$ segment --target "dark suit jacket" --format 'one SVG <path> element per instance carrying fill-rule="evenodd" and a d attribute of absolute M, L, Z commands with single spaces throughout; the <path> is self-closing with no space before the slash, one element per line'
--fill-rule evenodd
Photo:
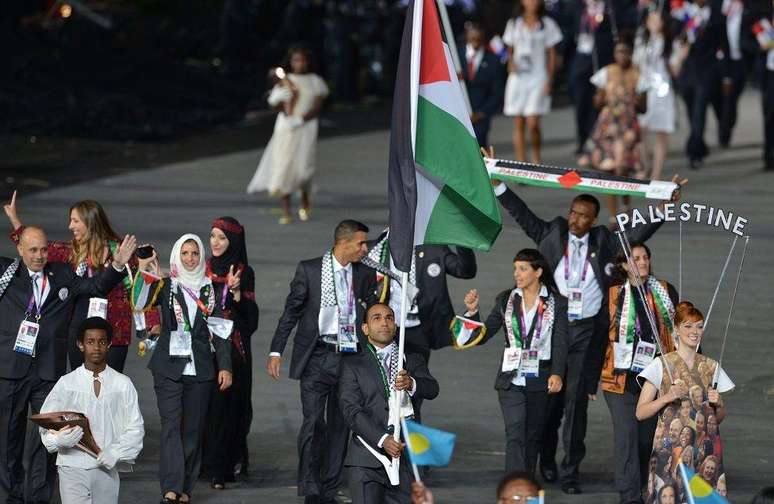
<path fill-rule="evenodd" d="M 614 39 L 611 20 L 611 9 L 614 16 L 619 33 L 623 30 L 635 30 L 637 23 L 637 3 L 626 0 L 614 0 L 606 7 L 603 21 L 594 32 L 594 52 L 596 59 L 596 69 L 602 68 L 613 62 Z M 582 54 L 575 51 L 570 71 L 572 76 L 578 77 L 592 74 L 595 70 L 592 54 Z M 564 36 L 572 40 L 572 44 L 575 45 L 581 29 L 581 21 L 585 8 L 585 1 L 580 0 L 572 2 L 573 32 Z"/>
<path fill-rule="evenodd" d="M 730 76 L 728 62 L 730 58 L 729 53 L 726 26 L 726 17 L 722 15 L 719 3 L 713 1 L 710 19 L 692 45 L 678 77 L 679 84 L 683 87 L 690 87 L 704 85 L 715 86 L 718 79 Z M 717 58 L 718 51 L 722 51 L 724 55 L 722 61 Z"/>
<path fill-rule="evenodd" d="M 74 302 L 80 296 L 95 296 L 104 297 L 126 275 L 125 271 L 117 272 L 112 266 L 106 268 L 92 278 L 83 278 L 76 275 L 67 263 L 48 263 L 43 270 L 48 279 L 49 293 L 42 306 L 40 329 L 36 342 L 35 357 L 38 375 L 44 380 L 55 381 L 66 372 L 66 344 L 69 324 Z M 33 290 L 31 280 L 26 266 L 22 261 L 0 301 L 0 377 L 8 379 L 20 379 L 28 373 L 33 357 L 13 351 L 15 340 Z M 4 272 L 14 260 L 0 257 L 0 272 Z"/>
<path fill-rule="evenodd" d="M 551 361 L 540 361 L 539 376 L 532 378 L 526 378 L 526 387 L 528 391 L 541 391 L 547 389 L 547 383 L 549 375 L 558 375 L 564 378 L 568 345 L 567 298 L 555 293 L 555 302 L 554 323 L 552 331 L 551 350 Z M 502 327 L 506 346 L 509 346 L 507 334 L 505 330 L 505 314 L 511 290 L 509 289 L 499 293 L 495 300 L 495 305 L 485 321 L 486 333 L 479 344 L 483 344 L 489 341 Z M 511 381 L 516 376 L 517 370 L 509 372 L 502 372 L 502 363 L 498 361 L 498 369 L 495 384 L 495 390 L 507 390 L 512 386 Z M 514 306 L 521 306 L 521 297 L 517 294 L 514 298 Z M 480 312 L 471 317 L 474 320 L 480 320 Z M 525 335 L 521 336 L 526 344 Z M 544 302 L 548 298 L 542 298 Z"/>
<path fill-rule="evenodd" d="M 217 336 L 210 337 L 209 329 L 200 309 L 197 308 L 196 315 L 191 327 L 192 349 L 196 372 L 195 381 L 202 381 L 214 380 L 220 370 L 231 371 L 231 345 L 230 341 Z M 173 308 L 170 302 L 171 282 L 167 279 L 156 299 L 155 305 L 161 305 L 161 334 L 148 366 L 153 373 L 175 380 L 180 379 L 189 359 L 181 357 L 173 357 L 169 356 L 170 333 L 177 330 L 177 323 Z M 224 317 L 218 299 L 218 289 L 215 289 L 216 301 L 212 316 Z M 179 290 L 175 297 L 186 314 L 187 307 L 183 292 Z M 207 305 L 206 285 L 200 292 L 200 299 Z M 210 341 L 215 349 L 215 354 L 213 357 Z M 156 286 L 152 285 L 151 290 L 155 290 Z"/>
<path fill-rule="evenodd" d="M 302 261 L 298 264 L 295 275 L 290 284 L 290 292 L 286 299 L 284 311 L 279 321 L 270 345 L 270 351 L 282 353 L 293 329 L 297 326 L 294 343 L 289 375 L 293 379 L 300 379 L 304 369 L 320 337 L 318 322 L 321 298 L 321 278 L 322 256 L 318 258 Z M 356 328 L 360 336 L 360 325 L 364 319 L 365 309 L 373 299 L 376 283 L 374 270 L 358 263 L 353 263 L 353 278 L 356 301 Z"/>
<path fill-rule="evenodd" d="M 545 221 L 536 216 L 521 198 L 508 188 L 502 195 L 498 196 L 499 201 L 531 239 L 536 243 L 537 247 L 549 264 L 553 273 L 559 264 L 566 251 L 569 231 L 567 219 L 559 216 L 550 221 Z M 607 265 L 612 264 L 620 248 L 618 238 L 606 226 L 595 226 L 589 232 L 589 243 L 588 258 L 596 278 L 602 291 L 606 295 L 612 281 L 610 274 L 613 270 Z M 631 242 L 643 242 L 650 238 L 659 228 L 662 222 L 640 225 L 626 233 Z"/>
<path fill-rule="evenodd" d="M 384 388 L 378 363 L 369 350 L 341 360 L 338 391 L 340 409 L 348 426 L 352 432 L 352 437 L 346 460 L 344 465 L 377 468 L 382 467 L 381 463 L 368 451 L 355 436 L 360 435 L 371 447 L 376 449 L 379 441 L 388 431 L 389 404 L 384 394 Z M 423 358 L 416 354 L 407 354 L 405 368 L 416 383 L 416 390 L 412 399 L 434 399 L 439 393 L 439 384 L 430 374 Z"/>
<path fill-rule="evenodd" d="M 461 45 L 460 59 L 466 86 L 473 112 L 482 112 L 488 118 L 497 114 L 502 109 L 502 103 L 505 77 L 503 67 L 496 55 L 485 49 L 482 60 L 473 78 L 468 74 L 467 60 L 465 52 L 465 45 Z"/>

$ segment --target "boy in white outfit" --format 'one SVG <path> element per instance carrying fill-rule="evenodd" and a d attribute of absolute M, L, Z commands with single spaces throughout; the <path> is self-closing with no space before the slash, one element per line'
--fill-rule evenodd
<path fill-rule="evenodd" d="M 43 444 L 50 453 L 58 452 L 56 464 L 58 468 L 60 493 L 62 504 L 114 504 L 118 502 L 119 482 L 118 471 L 130 471 L 143 446 L 144 426 L 138 403 L 137 392 L 129 378 L 106 365 L 106 358 L 112 335 L 112 327 L 107 321 L 99 317 L 85 319 L 78 333 L 78 347 L 84 354 L 84 364 L 68 374 L 61 377 L 47 397 L 40 412 L 73 411 L 85 414 L 88 419 L 93 438 L 101 450 L 97 458 L 76 447 L 84 432 L 79 426 L 53 431 L 41 428 L 40 432 Z"/>

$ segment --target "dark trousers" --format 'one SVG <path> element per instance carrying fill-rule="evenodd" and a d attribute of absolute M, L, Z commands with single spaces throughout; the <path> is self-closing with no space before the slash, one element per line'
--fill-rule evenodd
<path fill-rule="evenodd" d="M 701 161 L 708 155 L 709 150 L 704 140 L 704 134 L 706 123 L 707 107 L 712 105 L 719 120 L 722 116 L 722 96 L 716 79 L 720 79 L 720 76 L 713 72 L 709 72 L 703 79 L 696 78 L 689 83 L 682 86 L 682 95 L 686 104 L 690 125 L 690 134 L 686 144 L 686 156 L 693 161 Z"/>
<path fill-rule="evenodd" d="M 48 503 L 52 496 L 56 474 L 54 463 L 54 456 L 49 454 L 41 442 L 37 427 L 33 426 L 27 435 L 27 414 L 37 414 L 55 382 L 40 379 L 34 359 L 26 376 L 19 379 L 0 379 L 0 484 L 7 495 L 7 504 L 38 503 Z M 25 464 L 27 471 L 25 479 Z"/>
<path fill-rule="evenodd" d="M 300 379 L 300 392 L 302 404 L 303 420 L 298 436 L 298 494 L 304 496 L 319 496 L 323 501 L 332 499 L 338 488 L 343 485 L 342 471 L 348 443 L 349 430 L 339 409 L 337 393 L 338 377 L 341 355 L 318 345 L 306 366 Z"/>
<path fill-rule="evenodd" d="M 728 145 L 731 140 L 733 130 L 737 120 L 737 113 L 738 101 L 744 88 L 746 80 L 746 71 L 744 59 L 738 60 L 729 60 L 729 65 L 730 77 L 732 81 L 732 88 L 729 94 L 721 96 L 722 109 L 719 127 L 719 143 L 722 145 Z M 717 84 L 722 85 L 722 80 Z"/>
<path fill-rule="evenodd" d="M 764 159 L 769 166 L 774 168 L 774 71 L 770 70 L 764 68 L 762 74 L 763 78 L 761 89 L 763 104 L 764 128 L 765 139 L 764 150 Z"/>
<path fill-rule="evenodd" d="M 108 366 L 119 372 L 123 373 L 126 359 L 128 352 L 128 345 L 111 346 L 108 350 L 107 361 Z M 77 334 L 70 334 L 68 337 L 68 358 L 70 365 L 70 369 L 74 370 L 82 365 L 84 361 L 83 354 L 77 346 Z"/>
<path fill-rule="evenodd" d="M 498 390 L 498 396 L 505 424 L 506 446 L 505 468 L 507 473 L 514 471 L 525 471 L 534 476 L 538 456 L 541 447 L 548 402 L 548 395 L 546 390 L 538 391 L 527 391 L 525 387 L 512 385 L 508 390 Z"/>
<path fill-rule="evenodd" d="M 639 504 L 643 502 L 641 492 L 643 483 L 647 481 L 648 473 L 648 463 L 652 450 L 652 446 L 657 420 L 656 416 L 641 422 L 636 419 L 635 412 L 639 395 L 626 391 L 620 394 L 605 391 L 604 395 L 610 412 L 613 424 L 614 444 L 615 489 L 620 493 L 620 504 Z"/>
<path fill-rule="evenodd" d="M 400 484 L 396 486 L 391 485 L 384 468 L 371 468 L 356 466 L 348 467 L 349 486 L 353 504 L 411 504 L 410 487 L 413 477 L 409 468 L 409 462 L 405 457 L 401 459 L 400 470 Z"/>
<path fill-rule="evenodd" d="M 488 147 L 488 136 L 491 125 L 491 118 L 487 116 L 472 124 L 473 128 L 476 139 L 479 145 L 486 148 Z"/>
<path fill-rule="evenodd" d="M 590 55 L 576 54 L 573 59 L 570 70 L 569 79 L 569 88 L 575 111 L 577 145 L 579 151 L 583 149 L 591 133 L 597 118 L 598 112 L 593 105 L 593 98 L 596 92 L 596 87 L 589 81 L 594 71 Z"/>
<path fill-rule="evenodd" d="M 162 493 L 170 492 L 185 493 L 190 496 L 201 467 L 202 443 L 206 415 L 214 381 L 196 381 L 196 377 L 182 376 L 176 380 L 154 373 L 154 384 L 161 423 L 161 434 L 159 471 L 160 485 Z"/>
<path fill-rule="evenodd" d="M 248 460 L 246 442 L 252 416 L 250 401 L 251 377 L 248 371 L 249 361 L 243 358 L 232 346 L 232 373 L 233 379 L 231 387 L 224 391 L 220 391 L 217 382 L 213 383 L 203 442 L 202 476 L 225 481 L 234 481 L 236 465 L 241 464 L 240 469 L 245 469 Z"/>
<path fill-rule="evenodd" d="M 562 392 L 549 397 L 549 403 L 541 453 L 541 465 L 547 466 L 555 462 L 558 440 L 558 432 L 563 416 L 565 420 L 562 432 L 562 440 L 565 456 L 559 468 L 560 481 L 565 485 L 578 483 L 579 466 L 586 453 L 584 439 L 586 434 L 588 398 L 583 381 L 583 372 L 587 351 L 595 329 L 594 317 L 577 321 L 569 324 L 569 344 L 564 385 Z"/>

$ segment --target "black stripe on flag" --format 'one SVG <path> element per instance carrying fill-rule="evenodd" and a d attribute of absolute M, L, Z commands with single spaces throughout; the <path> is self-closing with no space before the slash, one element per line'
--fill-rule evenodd
<path fill-rule="evenodd" d="M 403 32 L 396 78 L 393 101 L 389 157 L 388 189 L 389 201 L 389 233 L 390 251 L 396 268 L 404 272 L 409 272 L 413 251 L 413 243 L 417 202 L 416 176 L 414 155 L 412 146 L 411 115 L 411 89 L 410 85 L 411 73 L 412 29 L 414 4 L 413 0 L 408 5 Z"/>

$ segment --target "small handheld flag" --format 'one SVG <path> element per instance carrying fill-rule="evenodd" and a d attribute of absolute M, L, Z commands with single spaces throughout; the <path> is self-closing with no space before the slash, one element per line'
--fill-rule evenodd
<path fill-rule="evenodd" d="M 451 323 L 450 328 L 453 337 L 452 340 L 455 348 L 460 350 L 472 347 L 476 345 L 483 338 L 486 333 L 486 327 L 484 323 L 459 316 L 455 316 Z M 477 330 L 479 335 L 474 336 Z"/>
<path fill-rule="evenodd" d="M 689 504 L 729 504 L 728 500 L 722 496 L 706 481 L 692 470 L 687 467 L 682 463 L 680 463 L 680 470 L 684 485 L 686 494 Z"/>
<path fill-rule="evenodd" d="M 405 420 L 404 435 L 406 440 L 406 444 L 411 462 L 416 465 L 439 466 L 445 466 L 449 464 L 452 454 L 456 438 L 455 434 L 427 427 L 411 420 Z"/>

